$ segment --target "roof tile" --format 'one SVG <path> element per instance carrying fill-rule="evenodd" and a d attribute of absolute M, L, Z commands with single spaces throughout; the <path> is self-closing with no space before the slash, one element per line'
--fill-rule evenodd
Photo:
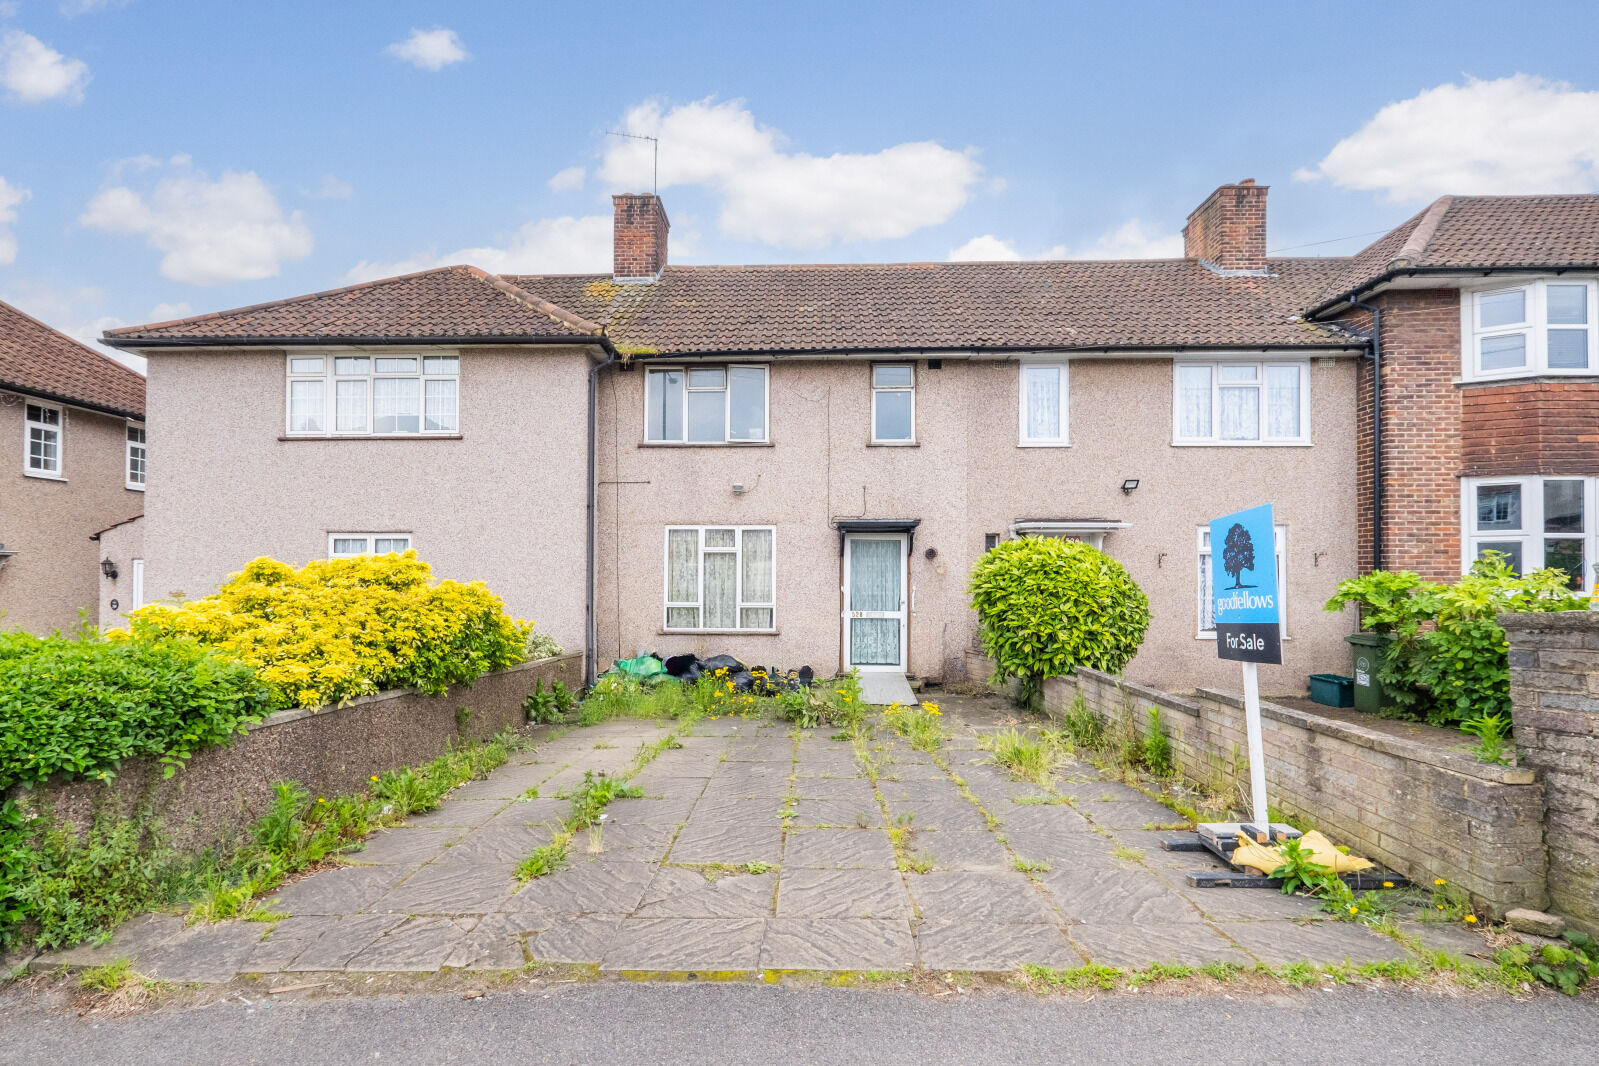
<path fill-rule="evenodd" d="M 0 387 L 53 398 L 140 419 L 144 417 L 145 379 L 137 372 L 51 328 L 7 304 L 0 302 Z"/>

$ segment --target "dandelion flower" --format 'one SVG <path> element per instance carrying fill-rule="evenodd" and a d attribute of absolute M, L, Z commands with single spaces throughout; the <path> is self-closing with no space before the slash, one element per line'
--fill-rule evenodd
<path fill-rule="evenodd" d="M 1468 924 L 1476 924 L 1478 920 L 1474 914 L 1468 914 L 1464 916 L 1464 921 Z"/>
<path fill-rule="evenodd" d="M 1433 881 L 1436 886 L 1441 886 L 1446 884 L 1446 879 L 1438 878 Z"/>
<path fill-rule="evenodd" d="M 1358 906 L 1352 905 L 1348 907 L 1349 913 L 1353 914 L 1358 913 Z"/>
<path fill-rule="evenodd" d="M 1391 881 L 1385 881 L 1382 883 L 1382 887 L 1387 888 L 1393 888 L 1395 884 Z"/>

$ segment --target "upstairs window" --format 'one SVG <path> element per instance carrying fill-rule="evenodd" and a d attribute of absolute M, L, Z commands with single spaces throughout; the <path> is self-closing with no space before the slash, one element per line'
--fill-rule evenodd
<path fill-rule="evenodd" d="M 458 433 L 459 357 L 454 355 L 329 355 L 288 357 L 287 430 L 290 435 L 329 436 L 416 436 Z"/>
<path fill-rule="evenodd" d="M 1020 370 L 1020 430 L 1019 443 L 1024 446 L 1062 446 L 1068 443 L 1068 369 L 1066 363 L 1023 363 Z"/>
<path fill-rule="evenodd" d="M 1599 372 L 1595 357 L 1599 311 L 1599 286 L 1590 281 L 1540 280 L 1516 286 L 1487 289 L 1466 293 L 1462 301 L 1462 334 L 1466 341 L 1463 366 L 1466 378 L 1488 379 L 1543 374 L 1587 374 Z"/>
<path fill-rule="evenodd" d="M 146 474 L 146 431 L 143 425 L 129 424 L 126 428 L 125 459 L 125 484 L 127 488 L 141 491 L 145 488 Z"/>
<path fill-rule="evenodd" d="M 1287 445 L 1310 444 L 1308 366 L 1305 362 L 1257 362 L 1227 361 L 1210 363 L 1179 363 L 1175 364 L 1173 443 L 1195 445 Z"/>
<path fill-rule="evenodd" d="M 872 366 L 872 444 L 908 444 L 914 442 L 915 408 L 915 369 L 913 364 L 894 364 Z"/>
<path fill-rule="evenodd" d="M 694 444 L 761 443 L 767 442 L 768 373 L 764 365 L 731 365 L 723 366 L 652 368 L 646 372 L 646 402 L 645 441 L 653 443 L 690 443 Z"/>
<path fill-rule="evenodd" d="M 411 549 L 411 535 L 407 533 L 332 533 L 329 538 L 329 558 L 336 559 L 404 552 Z"/>
<path fill-rule="evenodd" d="M 25 405 L 25 473 L 35 476 L 58 478 L 62 476 L 62 409 L 54 406 L 30 403 Z"/>

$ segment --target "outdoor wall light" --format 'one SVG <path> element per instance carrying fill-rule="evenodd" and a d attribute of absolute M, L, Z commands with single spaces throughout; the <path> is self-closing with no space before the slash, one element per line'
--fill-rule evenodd
<path fill-rule="evenodd" d="M 1139 487 L 1139 479 L 1134 478 L 1130 478 L 1124 480 L 1121 486 L 1121 490 L 1125 495 L 1129 495 Z"/>
<path fill-rule="evenodd" d="M 108 578 L 115 580 L 118 576 L 118 572 L 114 563 L 108 557 L 104 559 L 100 565 L 101 572 Z"/>

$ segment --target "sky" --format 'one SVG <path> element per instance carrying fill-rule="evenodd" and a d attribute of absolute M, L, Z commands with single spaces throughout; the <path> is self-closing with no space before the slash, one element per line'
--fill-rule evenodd
<path fill-rule="evenodd" d="M 609 272 L 611 193 L 659 189 L 672 222 L 670 256 L 675 264 L 1179 256 L 1185 218 L 1216 185 L 1249 177 L 1270 186 L 1268 247 L 1290 255 L 1349 255 L 1444 193 L 1549 193 L 1599 190 L 1599 4 L 1476 2 L 1315 5 L 850 3 L 766 4 L 461 2 L 166 3 L 155 0 L 0 0 L 0 298 L 87 342 L 102 329 L 255 303 L 455 261 L 504 272 Z M 650 142 L 612 132 L 658 137 L 658 170 Z"/>

